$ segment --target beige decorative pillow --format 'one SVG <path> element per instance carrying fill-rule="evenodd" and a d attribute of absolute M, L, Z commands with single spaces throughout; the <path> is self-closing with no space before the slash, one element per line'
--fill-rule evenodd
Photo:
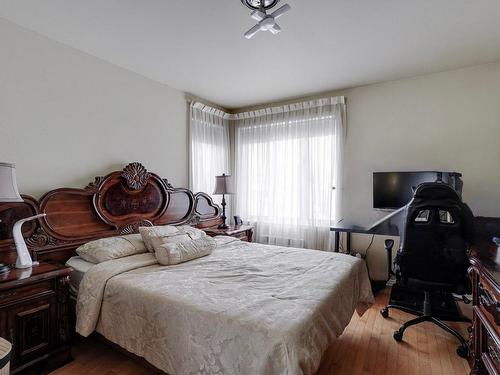
<path fill-rule="evenodd" d="M 202 238 L 206 236 L 205 232 L 190 226 L 186 225 L 177 226 L 165 225 L 166 226 L 139 227 L 139 232 L 141 235 L 146 247 L 149 251 L 153 252 L 164 243 L 174 243 L 192 240 Z"/>
<path fill-rule="evenodd" d="M 205 237 L 181 242 L 173 243 L 168 242 L 155 249 L 155 254 L 159 263 L 163 265 L 174 265 L 196 259 L 211 254 L 216 247 L 216 241 L 212 238 L 207 236 Z"/>
<path fill-rule="evenodd" d="M 104 238 L 89 242 L 81 246 L 76 249 L 77 254 L 86 261 L 94 263 L 98 263 L 127 256 L 146 252 L 147 250 L 140 234 L 131 234 L 127 235 Z"/>
<path fill-rule="evenodd" d="M 207 237 L 207 234 L 202 230 L 193 227 L 188 225 L 182 225 L 177 227 L 180 231 L 187 233 L 192 240 L 197 239 L 203 238 Z"/>

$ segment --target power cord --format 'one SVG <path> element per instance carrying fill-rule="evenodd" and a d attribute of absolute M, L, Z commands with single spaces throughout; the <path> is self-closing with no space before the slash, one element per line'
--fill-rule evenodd
<path fill-rule="evenodd" d="M 373 234 L 372 236 L 369 244 L 363 253 L 358 252 L 354 252 L 350 254 L 361 258 L 362 259 L 366 259 L 368 254 L 368 250 L 370 249 L 373 244 L 375 235 Z"/>
<path fill-rule="evenodd" d="M 375 235 L 373 234 L 371 238 L 371 240 L 368 246 L 365 250 L 364 253 L 366 258 L 366 256 L 368 251 L 371 247 L 374 241 L 374 239 Z"/>
<path fill-rule="evenodd" d="M 339 246 L 339 250 L 341 253 L 345 253 L 347 254 L 346 250 L 344 247 L 344 237 L 341 233 L 340 237 Z M 372 246 L 373 244 L 375 235 L 373 234 L 370 241 L 369 245 L 367 247 L 364 252 L 363 258 L 366 258 L 368 252 Z"/>

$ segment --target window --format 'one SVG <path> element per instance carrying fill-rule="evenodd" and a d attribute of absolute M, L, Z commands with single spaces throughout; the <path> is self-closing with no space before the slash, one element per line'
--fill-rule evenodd
<path fill-rule="evenodd" d="M 215 184 L 215 176 L 224 173 L 229 174 L 229 122 L 228 115 L 221 111 L 196 102 L 191 104 L 190 111 L 190 187 L 193 192 L 197 192 L 201 191 L 209 194 L 213 193 Z M 221 196 L 212 196 L 217 203 L 220 203 Z"/>
<path fill-rule="evenodd" d="M 238 115 L 235 121 L 236 187 L 236 204 L 235 213 L 246 219 L 256 223 L 256 241 L 274 244 L 327 249 L 329 245 L 329 229 L 331 222 L 340 216 L 340 183 L 342 160 L 344 104 L 337 97 L 328 99 Z"/>

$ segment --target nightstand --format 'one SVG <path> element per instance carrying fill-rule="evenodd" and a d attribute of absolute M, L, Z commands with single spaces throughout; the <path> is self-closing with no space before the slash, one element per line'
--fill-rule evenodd
<path fill-rule="evenodd" d="M 250 242 L 252 241 L 253 233 L 253 226 L 247 225 L 231 225 L 225 229 L 220 229 L 216 226 L 214 227 L 202 228 L 209 236 L 216 236 L 220 235 L 231 236 L 239 239 L 243 241 Z"/>
<path fill-rule="evenodd" d="M 57 264 L 42 262 L 38 265 L 27 269 L 13 269 L 6 273 L 0 275 L 0 336 L 6 339 L 12 343 L 11 369 L 13 374 L 17 373 L 29 368 L 50 370 L 65 364 L 71 360 L 70 347 L 70 333 L 68 304 L 69 294 L 69 273 L 71 268 Z"/>

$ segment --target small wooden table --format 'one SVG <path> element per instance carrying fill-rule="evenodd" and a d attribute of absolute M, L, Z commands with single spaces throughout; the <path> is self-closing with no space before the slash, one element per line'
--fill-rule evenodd
<path fill-rule="evenodd" d="M 222 235 L 234 237 L 247 242 L 252 242 L 253 232 L 253 226 L 249 225 L 231 225 L 225 229 L 221 229 L 216 226 L 214 227 L 202 228 L 208 235 L 213 237 L 215 236 Z"/>
<path fill-rule="evenodd" d="M 69 273 L 72 269 L 63 265 L 42 262 L 38 265 L 27 269 L 14 269 L 0 275 L 0 323 L 0 336 L 4 337 L 12 343 L 11 368 L 13 374 L 29 368 L 52 370 L 70 361 L 70 320 L 68 308 L 69 289 Z"/>

